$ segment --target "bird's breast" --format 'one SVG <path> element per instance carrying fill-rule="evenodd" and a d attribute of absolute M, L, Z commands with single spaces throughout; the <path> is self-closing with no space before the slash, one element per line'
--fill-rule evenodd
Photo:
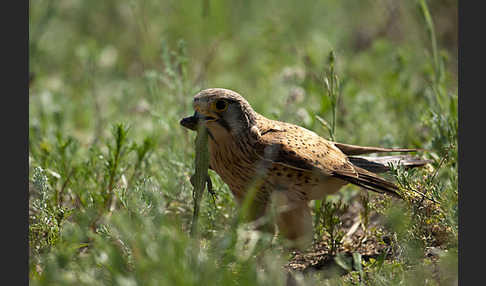
<path fill-rule="evenodd" d="M 233 193 L 237 196 L 243 195 L 244 191 L 251 183 L 255 176 L 256 172 L 256 166 L 258 158 L 252 150 L 249 141 L 244 139 L 226 138 L 226 140 L 216 140 L 210 139 L 209 145 L 210 159 L 210 163 L 212 168 L 230 188 Z"/>

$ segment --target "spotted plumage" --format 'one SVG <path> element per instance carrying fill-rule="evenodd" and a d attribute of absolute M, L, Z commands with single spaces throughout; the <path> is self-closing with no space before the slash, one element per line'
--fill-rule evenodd
<path fill-rule="evenodd" d="M 306 245 L 312 237 L 312 221 L 308 201 L 316 199 L 322 199 L 325 195 L 337 192 L 342 186 L 351 183 L 370 190 L 399 197 L 396 185 L 383 179 L 371 171 L 386 171 L 388 162 L 396 162 L 397 156 L 388 156 L 388 160 L 377 161 L 369 157 L 357 157 L 349 156 L 378 152 L 398 151 L 403 152 L 417 151 L 413 149 L 393 149 L 357 146 L 328 141 L 311 131 L 296 125 L 269 119 L 255 112 L 247 101 L 239 94 L 228 89 L 213 88 L 202 91 L 195 95 L 193 103 L 195 114 L 182 120 L 181 125 L 196 131 L 196 124 L 203 124 L 208 130 L 209 138 L 210 166 L 230 188 L 239 204 L 244 200 L 249 188 L 257 188 L 255 195 L 250 219 L 257 219 L 265 214 L 272 200 L 280 209 L 276 221 L 281 233 L 299 245 Z M 427 161 L 402 156 L 401 160 L 407 167 L 423 166 Z"/>

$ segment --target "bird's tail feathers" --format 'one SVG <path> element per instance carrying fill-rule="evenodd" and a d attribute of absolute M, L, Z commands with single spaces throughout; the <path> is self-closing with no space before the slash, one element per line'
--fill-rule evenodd
<path fill-rule="evenodd" d="M 356 156 L 352 156 L 348 157 L 349 161 L 354 165 L 367 170 L 374 173 L 382 173 L 390 171 L 390 164 L 395 166 L 400 165 L 404 166 L 405 168 L 409 168 L 420 167 L 425 165 L 431 162 L 431 160 L 425 160 L 420 158 L 407 155 L 396 155 L 392 156 L 372 157 Z"/>
<path fill-rule="evenodd" d="M 385 148 L 379 147 L 361 146 L 334 142 L 334 145 L 341 150 L 344 154 L 349 155 L 358 155 L 374 153 L 395 152 L 411 152 L 424 151 L 426 150 L 413 148 L 412 149 L 408 148 Z"/>
<path fill-rule="evenodd" d="M 334 175 L 348 182 L 353 184 L 375 192 L 382 193 L 386 193 L 395 197 L 402 198 L 398 192 L 399 188 L 395 184 L 384 179 L 370 172 L 365 169 L 359 167 L 355 167 L 355 170 L 358 176 L 350 176 L 339 174 Z"/>

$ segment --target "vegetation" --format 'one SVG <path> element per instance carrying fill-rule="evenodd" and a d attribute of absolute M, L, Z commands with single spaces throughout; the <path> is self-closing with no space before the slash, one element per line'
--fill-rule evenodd
<path fill-rule="evenodd" d="M 93 1 L 68 1 L 30 0 L 29 191 L 29 276 L 31 285 L 284 285 L 456 285 L 458 272 L 457 77 L 456 1 L 349 1 L 297 1 L 283 0 L 257 1 Z M 339 193 L 314 204 L 315 244 L 305 252 L 287 250 L 282 238 L 254 232 L 239 221 L 239 211 L 228 188 L 214 172 L 210 171 L 213 194 L 203 192 L 197 222 L 197 235 L 190 236 L 193 217 L 193 187 L 189 179 L 195 172 L 195 133 L 180 127 L 179 120 L 192 114 L 191 101 L 194 94 L 207 87 L 230 88 L 244 95 L 256 110 L 268 117 L 298 124 L 339 142 L 374 146 L 421 148 L 428 151 L 416 154 L 433 162 L 426 167 L 411 171 L 396 166 L 388 177 L 397 182 L 406 199 L 401 201 L 348 186 Z M 197 181 L 199 189 L 205 182 L 200 175 Z"/>

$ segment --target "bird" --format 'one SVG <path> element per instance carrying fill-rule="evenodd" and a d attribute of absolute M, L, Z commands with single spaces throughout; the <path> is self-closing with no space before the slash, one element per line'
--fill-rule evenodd
<path fill-rule="evenodd" d="M 408 168 L 423 166 L 429 161 L 405 155 L 375 157 L 355 156 L 365 154 L 387 152 L 414 152 L 419 149 L 369 147 L 340 143 L 327 140 L 310 130 L 294 124 L 270 119 L 256 112 L 242 95 L 230 89 L 218 88 L 208 88 L 197 93 L 193 99 L 194 115 L 183 118 L 180 122 L 182 126 L 191 130 L 197 130 L 200 123 L 208 132 L 209 166 L 229 187 L 237 203 L 242 205 L 247 195 L 252 194 L 247 220 L 255 221 L 268 214 L 272 205 L 277 209 L 275 223 L 280 233 L 297 248 L 304 248 L 312 242 L 313 235 L 312 216 L 309 202 L 337 192 L 344 186 L 351 183 L 364 189 L 401 198 L 400 192 L 397 185 L 377 175 L 390 170 L 389 164 L 401 164 Z M 260 229 L 267 231 L 275 231 L 274 224 L 265 224 Z"/>

